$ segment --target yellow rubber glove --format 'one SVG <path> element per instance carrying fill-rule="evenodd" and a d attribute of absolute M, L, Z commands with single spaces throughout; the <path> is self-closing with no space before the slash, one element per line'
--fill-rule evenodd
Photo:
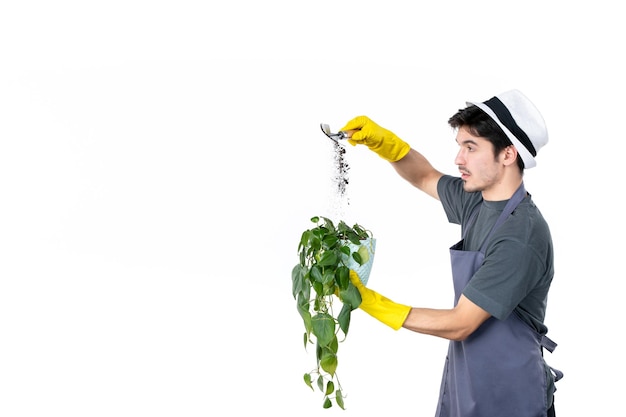
<path fill-rule="evenodd" d="M 359 307 L 364 311 L 383 323 L 396 330 L 401 328 L 408 315 L 412 307 L 396 303 L 372 290 L 369 289 L 363 285 L 356 271 L 350 270 L 350 279 L 353 284 L 359 291 L 361 295 L 362 301 Z"/>
<path fill-rule="evenodd" d="M 358 144 L 363 144 L 387 161 L 394 162 L 403 158 L 410 151 L 410 145 L 402 140 L 392 132 L 381 127 L 365 116 L 358 116 L 347 123 L 340 131 L 351 131 L 352 134 L 348 142 L 354 146 Z"/>

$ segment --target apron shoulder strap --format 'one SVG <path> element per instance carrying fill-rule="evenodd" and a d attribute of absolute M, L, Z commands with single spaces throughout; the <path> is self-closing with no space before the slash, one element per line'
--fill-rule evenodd
<path fill-rule="evenodd" d="M 526 192 L 523 182 L 522 182 L 514 194 L 509 200 L 506 205 L 484 242 L 480 250 L 483 254 L 485 252 L 487 245 L 496 229 L 505 222 L 511 213 L 512 213 L 525 197 L 527 193 Z"/>

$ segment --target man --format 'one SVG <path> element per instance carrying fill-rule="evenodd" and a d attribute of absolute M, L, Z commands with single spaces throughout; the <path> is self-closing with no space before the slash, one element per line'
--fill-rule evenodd
<path fill-rule="evenodd" d="M 462 239 L 450 248 L 455 296 L 454 308 L 436 309 L 412 307 L 396 303 L 363 285 L 355 272 L 351 270 L 351 281 L 360 291 L 362 299 L 361 309 L 396 330 L 402 327 L 416 332 L 450 339 L 436 416 L 481 417 L 525 417 L 554 416 L 554 382 L 562 377 L 562 373 L 549 367 L 543 360 L 543 347 L 551 351 L 557 346 L 546 336 L 547 328 L 544 324 L 548 293 L 553 276 L 553 249 L 549 227 L 522 183 L 524 170 L 534 167 L 537 151 L 549 141 L 544 120 L 533 104 L 519 91 L 513 89 L 483 102 L 470 102 L 449 119 L 449 125 L 455 129 L 459 150 L 455 160 L 461 177 L 445 175 L 435 169 L 422 155 L 393 133 L 364 116 L 355 117 L 343 129 L 352 145 L 363 144 L 391 163 L 402 178 L 434 198 L 440 200 L 450 222 L 461 225 Z"/>

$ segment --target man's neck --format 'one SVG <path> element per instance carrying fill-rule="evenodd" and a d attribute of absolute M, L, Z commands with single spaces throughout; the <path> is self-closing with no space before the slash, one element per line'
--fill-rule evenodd
<path fill-rule="evenodd" d="M 500 201 L 509 200 L 517 190 L 521 184 L 522 180 L 521 176 L 515 179 L 511 179 L 510 181 L 504 181 L 496 186 L 492 187 L 487 190 L 482 190 L 482 196 L 484 200 L 489 201 Z"/>

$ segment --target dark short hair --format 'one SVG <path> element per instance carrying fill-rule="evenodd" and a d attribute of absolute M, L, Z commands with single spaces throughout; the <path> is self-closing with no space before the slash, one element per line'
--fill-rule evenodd
<path fill-rule="evenodd" d="M 487 114 L 475 105 L 471 105 L 463 109 L 461 109 L 448 120 L 448 123 L 452 128 L 457 129 L 464 127 L 468 129 L 472 135 L 485 138 L 493 144 L 494 150 L 494 157 L 507 147 L 512 146 L 512 142 L 496 122 Z M 517 161 L 517 165 L 523 174 L 524 164 L 522 159 L 518 152 Z"/>

